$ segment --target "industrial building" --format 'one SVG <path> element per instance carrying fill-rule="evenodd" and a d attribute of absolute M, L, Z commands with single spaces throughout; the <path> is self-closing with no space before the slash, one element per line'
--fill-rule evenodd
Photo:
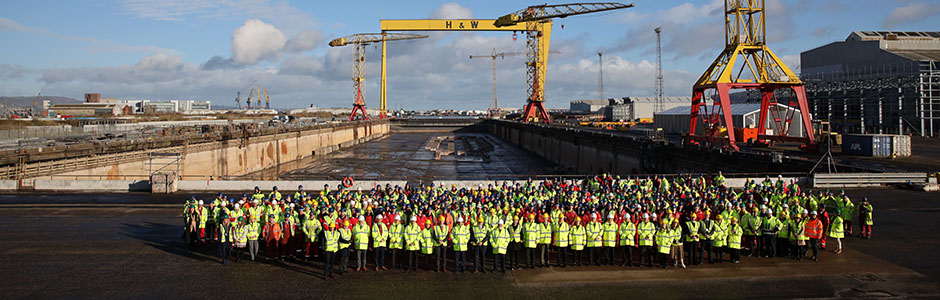
<path fill-rule="evenodd" d="M 655 114 L 654 123 L 657 128 L 662 128 L 665 133 L 670 134 L 688 134 L 690 128 L 691 106 L 687 106 L 674 107 L 674 108 Z M 731 110 L 734 128 L 757 128 L 759 121 L 761 104 L 757 103 L 749 103 L 747 104 L 731 104 Z M 789 127 L 788 136 L 797 137 L 805 137 L 806 134 L 803 128 L 801 118 L 795 117 Z M 797 116 L 800 114 L 799 110 L 782 104 L 777 104 L 778 111 L 781 115 L 786 114 Z M 765 128 L 774 128 L 772 118 L 768 118 L 767 123 Z M 699 117 L 698 128 L 705 128 Z M 778 134 L 775 130 L 772 134 Z"/>
<path fill-rule="evenodd" d="M 79 104 L 54 104 L 49 107 L 49 115 L 61 115 L 79 117 L 110 116 L 116 116 L 122 114 L 125 105 L 106 103 L 81 103 Z"/>
<path fill-rule="evenodd" d="M 631 106 L 632 115 L 630 120 L 653 119 L 656 106 L 657 97 L 623 97 L 623 103 Z M 691 97 L 662 97 L 662 111 L 668 110 L 676 107 L 689 106 L 691 103 Z"/>
<path fill-rule="evenodd" d="M 588 114 L 593 113 L 599 113 L 604 107 L 608 105 L 608 100 L 571 100 L 570 103 L 570 113 L 584 113 Z"/>
<path fill-rule="evenodd" d="M 940 136 L 940 66 L 937 62 L 940 58 L 940 32 L 854 31 L 843 41 L 832 43 L 801 53 L 802 72 L 801 77 L 805 83 L 809 107 L 814 118 L 830 121 L 834 130 L 846 133 L 872 133 L 917 134 L 923 136 Z"/>

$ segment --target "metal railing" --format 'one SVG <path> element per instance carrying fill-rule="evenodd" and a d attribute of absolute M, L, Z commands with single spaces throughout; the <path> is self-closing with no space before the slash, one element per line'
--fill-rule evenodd
<path fill-rule="evenodd" d="M 872 187 L 901 184 L 928 184 L 929 176 L 927 173 L 838 173 L 828 174 L 816 173 L 813 182 L 814 187 Z"/>

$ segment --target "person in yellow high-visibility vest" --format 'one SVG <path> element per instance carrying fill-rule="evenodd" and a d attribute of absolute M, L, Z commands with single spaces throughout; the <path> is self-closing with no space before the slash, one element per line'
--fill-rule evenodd
<path fill-rule="evenodd" d="M 557 251 L 557 266 L 564 268 L 567 264 L 567 250 L 569 246 L 570 225 L 561 217 L 554 220 L 553 224 L 554 240 L 554 245 Z"/>
<path fill-rule="evenodd" d="M 433 227 L 434 244 L 436 255 L 436 260 L 437 273 L 442 271 L 446 273 L 446 268 L 447 250 L 450 231 L 449 226 L 445 222 L 445 216 L 441 215 L 439 218 L 439 223 Z"/>
<path fill-rule="evenodd" d="M 432 232 L 433 231 L 431 219 L 427 219 L 424 227 L 420 235 L 421 253 L 424 258 L 425 266 L 425 270 L 428 271 L 430 270 L 430 265 L 429 260 L 431 256 L 434 252 L 434 243 L 435 243 Z"/>
<path fill-rule="evenodd" d="M 644 213 L 642 219 L 637 228 L 640 250 L 640 261 L 639 265 L 642 267 L 646 259 L 649 259 L 649 267 L 652 268 L 654 263 L 654 255 L 653 242 L 656 231 L 656 227 L 650 220 L 650 216 L 648 213 Z"/>
<path fill-rule="evenodd" d="M 391 251 L 391 257 L 392 261 L 391 268 L 399 267 L 399 269 L 404 269 L 403 265 L 397 265 L 398 252 L 404 249 L 404 227 L 401 223 L 401 215 L 395 215 L 392 223 L 389 228 L 389 247 Z"/>
<path fill-rule="evenodd" d="M 587 246 L 589 249 L 589 263 L 598 266 L 600 265 L 600 256 L 599 249 L 601 248 L 602 244 L 603 227 L 600 222 L 598 214 L 595 213 L 591 215 L 591 222 L 586 226 L 587 242 Z"/>
<path fill-rule="evenodd" d="M 367 263 L 366 252 L 368 250 L 369 244 L 370 228 L 363 215 L 359 215 L 357 224 L 353 228 L 354 244 L 353 246 L 356 253 L 357 265 L 356 271 L 367 270 L 366 263 Z"/>
<path fill-rule="evenodd" d="M 410 224 L 406 227 L 405 227 L 403 236 L 405 244 L 405 249 L 408 255 L 408 267 L 406 268 L 416 272 L 416 257 L 417 253 L 420 249 L 420 241 L 421 229 L 418 225 L 416 216 L 412 215 L 410 219 Z"/>
<path fill-rule="evenodd" d="M 743 228 L 739 225 L 736 218 L 732 217 L 729 225 L 727 231 L 727 240 L 728 246 L 727 246 L 730 251 L 730 261 L 734 263 L 740 263 L 740 252 L 741 248 L 742 236 L 744 232 Z"/>
<path fill-rule="evenodd" d="M 571 230 L 570 234 L 571 240 L 570 248 L 574 253 L 575 259 L 574 261 L 575 265 L 580 266 L 582 265 L 582 252 L 584 248 L 586 240 L 586 234 L 585 229 L 582 224 L 580 217 L 575 217 Z"/>
<path fill-rule="evenodd" d="M 631 215 L 625 212 L 622 223 L 619 226 L 618 232 L 619 240 L 619 247 L 621 248 L 622 256 L 622 266 L 628 266 L 633 267 L 633 250 L 636 244 L 636 235 L 637 229 L 635 224 L 631 220 Z"/>
<path fill-rule="evenodd" d="M 462 216 L 459 216 L 454 226 L 450 233 L 451 241 L 453 244 L 455 255 L 455 271 L 460 272 L 466 271 L 466 253 L 468 249 L 468 245 L 470 238 L 470 230 L 466 225 Z"/>
<path fill-rule="evenodd" d="M 671 234 L 672 234 L 668 224 L 664 223 L 661 229 L 657 231 L 655 236 L 655 240 L 661 268 L 666 268 L 671 248 L 672 239 Z"/>
<path fill-rule="evenodd" d="M 610 211 L 607 217 L 608 221 L 603 224 L 602 242 L 603 250 L 604 250 L 605 264 L 612 266 L 614 265 L 614 249 L 617 245 L 617 241 L 618 225 L 615 221 L 615 215 L 613 211 Z"/>
<path fill-rule="evenodd" d="M 526 249 L 526 258 L 528 262 L 527 267 L 531 269 L 535 267 L 535 249 L 537 246 L 538 241 L 541 236 L 541 227 L 535 221 L 535 215 L 530 213 L 529 220 L 523 226 L 522 236 L 523 240 L 523 245 Z"/>
<path fill-rule="evenodd" d="M 332 223 L 324 226 L 324 255 L 324 279 L 336 277 L 332 274 L 334 267 L 334 258 L 339 249 L 338 242 L 339 244 L 340 234 L 335 223 Z M 339 274 L 343 274 L 341 270 Z"/>
<path fill-rule="evenodd" d="M 492 251 L 494 255 L 493 266 L 492 272 L 496 272 L 498 265 L 501 272 L 505 274 L 506 268 L 505 258 L 507 249 L 509 243 L 510 235 L 504 224 L 504 220 L 500 219 L 497 222 L 497 227 L 490 231 L 489 239 L 490 239 L 493 249 Z"/>
<path fill-rule="evenodd" d="M 378 271 L 379 269 L 386 270 L 385 259 L 386 246 L 389 238 L 389 233 L 388 226 L 383 221 L 384 217 L 382 214 L 378 214 L 375 219 L 371 228 L 371 233 L 373 244 L 373 248 L 375 264 L 375 270 Z"/>

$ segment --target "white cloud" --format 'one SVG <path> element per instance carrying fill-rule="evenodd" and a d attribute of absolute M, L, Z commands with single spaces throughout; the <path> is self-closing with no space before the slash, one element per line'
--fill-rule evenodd
<path fill-rule="evenodd" d="M 431 13 L 429 17 L 432 19 L 469 19 L 473 18 L 472 10 L 469 8 L 461 5 L 457 3 L 445 3 L 433 11 Z"/>
<path fill-rule="evenodd" d="M 251 65 L 263 60 L 273 58 L 279 55 L 285 46 L 287 39 L 281 31 L 272 25 L 256 19 L 250 19 L 232 33 L 232 49 L 234 62 L 238 64 L 247 65 Z"/>
<path fill-rule="evenodd" d="M 232 19 L 257 18 L 268 20 L 289 33 L 295 33 L 317 25 L 316 21 L 308 14 L 290 5 L 289 1 L 279 0 L 118 0 L 123 10 L 127 13 L 143 19 L 149 19 L 165 21 L 182 21 L 188 18 Z"/>
<path fill-rule="evenodd" d="M 35 27 L 24 25 L 16 21 L 6 18 L 0 18 L 0 31 L 31 33 L 46 37 L 65 41 L 83 43 L 87 45 L 83 49 L 94 52 L 122 52 L 145 53 L 177 53 L 176 50 L 157 47 L 149 45 L 130 45 L 115 43 L 111 41 L 94 38 L 80 36 L 60 34 L 41 27 Z"/>
<path fill-rule="evenodd" d="M 307 30 L 299 33 L 286 42 L 286 50 L 290 52 L 298 52 L 312 50 L 319 46 L 324 39 L 324 35 L 321 31 L 315 30 Z"/>
<path fill-rule="evenodd" d="M 930 16 L 936 17 L 936 14 L 940 13 L 940 4 L 934 3 L 929 4 L 927 3 L 916 1 L 918 2 L 908 2 L 906 5 L 895 8 L 885 19 L 883 23 L 885 27 L 892 28 L 901 24 L 912 23 L 922 20 Z"/>

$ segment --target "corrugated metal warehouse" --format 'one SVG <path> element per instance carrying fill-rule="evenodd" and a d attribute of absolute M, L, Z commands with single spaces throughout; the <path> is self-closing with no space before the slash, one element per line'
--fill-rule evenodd
<path fill-rule="evenodd" d="M 570 112 L 575 113 L 597 113 L 601 111 L 604 107 L 608 105 L 608 100 L 572 100 L 570 103 Z"/>
<path fill-rule="evenodd" d="M 674 107 L 661 113 L 655 114 L 654 121 L 654 125 L 658 128 L 662 128 L 665 133 L 670 134 L 685 134 L 689 133 L 691 106 Z M 756 128 L 759 121 L 760 103 L 750 103 L 748 104 L 731 104 L 731 109 L 734 128 Z M 800 116 L 799 110 L 778 104 L 781 114 L 788 108 L 794 116 L 790 128 L 789 136 L 798 137 L 804 137 L 805 133 Z M 767 121 L 768 127 L 773 128 L 772 124 L 773 120 L 769 117 Z M 705 128 L 700 118 L 697 128 Z"/>
<path fill-rule="evenodd" d="M 650 119 L 654 118 L 654 112 L 656 100 L 656 97 L 624 97 L 623 99 L 625 104 L 633 105 L 631 110 L 633 120 L 644 119 Z M 691 102 L 691 97 L 663 97 L 663 103 L 664 111 L 677 107 L 685 106 L 689 106 Z"/>
<path fill-rule="evenodd" d="M 923 136 L 940 136 L 940 36 L 939 32 L 854 31 L 843 41 L 832 43 L 801 53 L 802 78 L 805 83 L 809 107 L 814 119 L 829 120 L 834 130 L 846 133 L 889 133 L 900 134 L 917 133 Z"/>

